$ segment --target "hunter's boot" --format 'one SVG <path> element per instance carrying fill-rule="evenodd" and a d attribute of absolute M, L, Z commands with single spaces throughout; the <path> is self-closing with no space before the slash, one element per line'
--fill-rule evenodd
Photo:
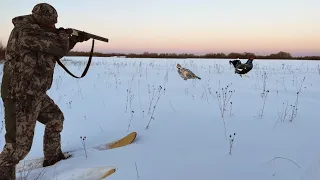
<path fill-rule="evenodd" d="M 59 155 L 52 157 L 50 157 L 44 160 L 43 163 L 43 167 L 44 167 L 50 166 L 60 161 L 68 158 L 69 157 L 71 156 L 65 156 L 60 150 L 58 154 Z"/>

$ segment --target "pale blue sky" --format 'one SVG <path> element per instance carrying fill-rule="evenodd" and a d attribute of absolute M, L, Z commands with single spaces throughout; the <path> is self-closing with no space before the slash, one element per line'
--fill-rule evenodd
<path fill-rule="evenodd" d="M 264 54 L 272 52 L 287 51 L 295 55 L 320 55 L 320 0 L 266 0 L 262 1 L 254 0 L 179 0 L 138 0 L 132 1 L 126 0 L 108 1 L 96 0 L 89 1 L 79 0 L 75 1 L 59 0 L 52 1 L 14 0 L 2 0 L 0 10 L 1 14 L 0 19 L 1 26 L 0 31 L 0 39 L 5 45 L 13 25 L 10 21 L 13 17 L 30 13 L 34 5 L 40 2 L 47 2 L 51 4 L 57 9 L 59 16 L 57 27 L 71 27 L 104 36 L 111 40 L 108 44 L 96 41 L 96 51 L 107 52 L 178 52 L 198 53 L 219 52 L 254 52 L 258 54 Z M 76 45 L 76 50 L 90 50 L 91 41 Z"/>

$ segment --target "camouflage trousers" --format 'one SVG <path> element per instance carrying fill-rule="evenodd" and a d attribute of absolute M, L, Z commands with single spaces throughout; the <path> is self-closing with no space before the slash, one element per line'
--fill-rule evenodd
<path fill-rule="evenodd" d="M 33 140 L 35 127 L 37 120 L 46 126 L 43 139 L 43 143 L 44 159 L 50 159 L 57 155 L 61 150 L 61 138 L 60 134 L 63 128 L 63 124 L 64 118 L 63 114 L 59 108 L 49 96 L 45 95 L 44 98 L 40 98 L 32 96 L 28 97 L 26 100 L 8 99 L 3 99 L 5 111 L 5 124 L 6 132 L 5 137 L 6 143 L 0 155 L 0 180 L 15 180 L 16 173 L 15 168 L 19 161 L 25 158 L 31 148 Z"/>

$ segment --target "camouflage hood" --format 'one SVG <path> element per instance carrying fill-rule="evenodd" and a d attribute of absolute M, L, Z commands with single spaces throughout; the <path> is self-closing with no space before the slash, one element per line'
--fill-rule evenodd
<path fill-rule="evenodd" d="M 28 15 L 24 15 L 15 17 L 12 19 L 12 24 L 13 22 L 14 26 L 17 26 L 25 24 L 31 24 L 48 25 L 52 25 L 57 23 L 57 16 L 58 18 L 57 12 L 51 5 L 44 3 L 40 3 L 33 7 L 32 14 Z"/>
<path fill-rule="evenodd" d="M 32 14 L 28 15 L 18 16 L 12 19 L 12 24 L 13 22 L 14 26 L 18 26 L 24 24 L 35 24 L 44 25 L 44 26 L 56 24 L 57 22 L 58 15 L 56 9 L 52 6 L 46 3 L 40 3 L 36 5 L 35 5 L 32 11 Z"/>
<path fill-rule="evenodd" d="M 12 19 L 12 22 L 14 26 L 17 26 L 27 24 L 34 24 L 36 23 L 34 17 L 33 19 L 32 15 L 26 15 L 22 16 L 18 16 Z"/>

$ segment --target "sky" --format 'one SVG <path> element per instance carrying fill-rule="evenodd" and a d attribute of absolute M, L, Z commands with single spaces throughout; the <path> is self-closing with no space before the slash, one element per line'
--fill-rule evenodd
<path fill-rule="evenodd" d="M 73 28 L 81 30 L 104 37 L 109 38 L 109 43 L 95 41 L 95 52 L 138 53 L 149 52 L 188 53 L 201 54 L 210 53 L 251 52 L 262 55 L 283 51 L 290 52 L 293 56 L 320 55 L 320 0 L 210 0 L 115 0 L 111 1 L 95 0 L 88 1 L 82 0 L 72 1 L 60 0 L 48 1 L 26 0 L 1 0 L 0 13 L 0 40 L 5 45 L 13 27 L 12 18 L 17 16 L 30 14 L 35 4 L 42 2 L 49 3 L 57 9 L 59 17 L 56 27 Z M 77 44 L 73 50 L 84 51 L 90 51 L 91 45 L 91 40 Z"/>

